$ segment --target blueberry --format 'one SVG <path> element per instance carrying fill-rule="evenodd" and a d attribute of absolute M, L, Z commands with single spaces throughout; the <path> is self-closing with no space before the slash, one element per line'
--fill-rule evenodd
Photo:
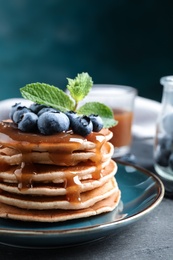
<path fill-rule="evenodd" d="M 163 119 L 163 127 L 165 131 L 169 134 L 173 136 L 173 113 L 169 113 L 171 114 L 167 114 Z"/>
<path fill-rule="evenodd" d="M 18 124 L 18 129 L 24 132 L 33 132 L 37 130 L 37 123 L 38 117 L 35 113 L 31 112 L 27 112 L 23 114 L 22 118 Z"/>
<path fill-rule="evenodd" d="M 13 115 L 13 120 L 17 125 L 22 119 L 24 114 L 28 112 L 30 112 L 30 111 L 27 107 L 23 106 L 18 106 L 16 110 Z"/>
<path fill-rule="evenodd" d="M 64 113 L 60 112 L 55 113 L 51 112 L 46 112 L 42 114 L 38 117 L 38 128 L 41 134 L 48 135 L 49 135 L 61 132 L 66 131 L 69 129 L 70 122 L 69 119 Z"/>
<path fill-rule="evenodd" d="M 81 116 L 83 117 L 76 117 L 75 120 L 72 121 L 71 124 L 72 129 L 75 134 L 78 134 L 85 137 L 86 136 L 91 133 L 93 129 L 93 125 L 89 117 L 85 116 Z"/>
<path fill-rule="evenodd" d="M 69 111 L 67 113 L 66 111 L 66 115 L 70 118 L 68 119 L 72 120 L 78 117 L 77 113 L 73 111 Z"/>
<path fill-rule="evenodd" d="M 172 151 L 173 149 L 173 139 L 169 136 L 162 136 L 162 137 L 158 139 L 158 143 L 160 147 L 161 150 L 167 150 Z"/>
<path fill-rule="evenodd" d="M 103 122 L 101 117 L 97 115 L 92 114 L 88 117 L 91 119 L 93 126 L 93 131 L 95 132 L 99 132 L 103 127 Z"/>
<path fill-rule="evenodd" d="M 47 112 L 55 112 L 53 113 L 59 112 L 59 111 L 53 108 L 49 107 L 45 107 L 43 108 L 39 111 L 37 115 L 39 116 L 44 113 Z"/>
<path fill-rule="evenodd" d="M 169 160 L 170 156 L 173 151 L 173 139 L 169 136 L 165 136 L 167 135 L 159 137 L 157 144 L 157 150 L 155 156 L 156 161 L 160 166 L 167 167 L 169 164 Z"/>
<path fill-rule="evenodd" d="M 169 158 L 169 166 L 173 172 L 173 153 L 172 153 Z"/>
<path fill-rule="evenodd" d="M 155 159 L 157 164 L 161 165 L 159 166 L 167 167 L 169 164 L 169 158 L 171 154 L 171 151 L 169 150 L 159 150 L 156 154 Z"/>
<path fill-rule="evenodd" d="M 75 121 L 78 116 L 76 112 L 72 111 L 68 111 L 67 113 L 66 111 L 66 114 L 68 117 L 70 121 L 70 126 L 71 128 L 74 122 L 75 124 Z"/>
<path fill-rule="evenodd" d="M 35 103 L 34 103 L 32 104 L 31 104 L 29 108 L 32 112 L 37 114 L 41 109 L 46 108 L 46 106 L 44 105 L 39 104 Z"/>
<path fill-rule="evenodd" d="M 11 108 L 9 115 L 10 119 L 12 119 L 13 121 L 13 116 L 18 107 L 21 106 L 21 103 L 15 103 Z"/>

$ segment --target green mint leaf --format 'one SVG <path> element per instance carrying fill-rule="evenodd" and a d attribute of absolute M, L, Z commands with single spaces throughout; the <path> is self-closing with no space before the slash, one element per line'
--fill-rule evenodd
<path fill-rule="evenodd" d="M 101 103 L 97 102 L 89 102 L 80 107 L 77 111 L 78 114 L 88 115 L 93 114 L 98 115 L 102 118 L 104 126 L 104 128 L 109 128 L 115 126 L 117 123 L 118 122 L 114 119 L 113 112 L 109 107 Z"/>
<path fill-rule="evenodd" d="M 74 108 L 74 102 L 65 92 L 54 86 L 43 83 L 30 83 L 32 84 L 28 84 L 24 87 L 20 89 L 20 91 L 23 97 L 36 103 L 41 104 L 52 107 L 58 109 L 62 111 L 73 110 Z"/>
<path fill-rule="evenodd" d="M 69 91 L 71 96 L 75 101 L 77 103 L 82 100 L 84 99 L 84 98 L 89 92 L 92 87 L 93 83 L 92 79 L 89 75 L 88 73 L 84 73 L 83 71 L 83 73 L 76 75 L 78 76 L 74 79 L 67 78 L 68 82 L 67 88 Z"/>

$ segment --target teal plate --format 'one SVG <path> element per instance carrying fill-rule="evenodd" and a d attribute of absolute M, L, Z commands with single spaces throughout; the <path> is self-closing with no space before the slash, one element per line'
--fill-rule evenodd
<path fill-rule="evenodd" d="M 23 222 L 12 220 L 0 219 L 0 243 L 13 246 L 33 248 L 48 248 L 70 246 L 91 242 L 108 236 L 112 234 L 116 234 L 123 228 L 135 222 L 148 214 L 162 201 L 164 194 L 164 188 L 162 182 L 153 174 L 141 168 L 133 166 L 128 164 L 118 163 L 118 171 L 116 175 L 116 179 L 122 194 L 120 204 L 118 208 L 112 212 L 88 218 L 84 218 L 79 220 L 75 220 L 59 223 L 43 223 Z"/>

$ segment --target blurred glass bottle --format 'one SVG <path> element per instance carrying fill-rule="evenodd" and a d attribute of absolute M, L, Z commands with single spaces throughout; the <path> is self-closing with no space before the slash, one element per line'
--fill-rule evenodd
<path fill-rule="evenodd" d="M 158 175 L 164 184 L 165 186 L 165 192 L 167 196 L 172 197 L 173 197 L 173 76 L 171 76 L 161 77 L 160 82 L 163 86 L 163 91 L 161 105 L 161 111 L 160 111 L 156 125 L 156 132 L 154 146 L 154 164 L 155 170 Z"/>

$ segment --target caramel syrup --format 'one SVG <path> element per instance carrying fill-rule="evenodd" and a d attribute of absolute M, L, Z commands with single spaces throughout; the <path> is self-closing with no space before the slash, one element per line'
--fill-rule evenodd
<path fill-rule="evenodd" d="M 36 170 L 35 169 L 34 164 L 30 163 L 22 162 L 21 165 L 17 166 L 14 172 L 15 175 L 18 183 L 18 189 L 22 191 L 29 188 L 33 187 L 32 180 L 33 174 L 36 174 Z"/>

